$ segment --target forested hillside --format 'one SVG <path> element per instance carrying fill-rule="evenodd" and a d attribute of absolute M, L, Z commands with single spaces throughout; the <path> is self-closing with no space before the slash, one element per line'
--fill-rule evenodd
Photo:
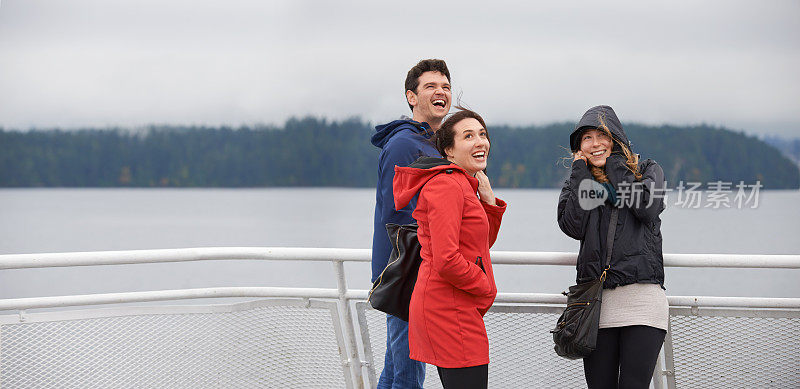
<path fill-rule="evenodd" d="M 282 127 L 253 127 L 229 128 L 158 126 L 137 130 L 92 129 L 63 131 L 58 130 L 0 131 L 0 187 L 253 187 L 308 186 L 368 187 L 375 185 L 378 150 L 368 142 L 373 130 L 372 125 L 358 119 L 334 121 L 313 118 L 289 119 Z M 674 187 L 680 180 L 706 183 L 716 180 L 753 183 L 759 179 L 766 189 L 800 188 L 800 173 L 797 166 L 773 147 L 753 137 L 723 129 L 705 126 L 684 127 L 631 125 L 625 127 L 636 152 L 663 165 L 669 185 Z M 488 172 L 497 187 L 551 188 L 559 186 L 567 173 L 567 143 L 572 124 L 563 123 L 534 127 L 489 126 L 492 142 Z"/>

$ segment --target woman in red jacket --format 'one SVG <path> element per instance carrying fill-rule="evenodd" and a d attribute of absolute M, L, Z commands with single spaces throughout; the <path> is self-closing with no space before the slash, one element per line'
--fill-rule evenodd
<path fill-rule="evenodd" d="M 492 304 L 497 293 L 489 253 L 489 249 L 496 239 L 502 216 L 506 206 L 505 202 L 494 197 L 489 181 L 484 172 L 490 146 L 489 136 L 483 119 L 473 111 L 461 110 L 447 119 L 436 133 L 434 139 L 438 150 L 446 159 L 424 157 L 407 167 L 395 167 L 393 186 L 396 208 L 400 209 L 409 203 L 414 196 L 419 195 L 413 217 L 417 220 L 422 261 L 410 305 L 409 322 L 409 342 L 411 359 L 436 365 L 444 388 L 486 388 L 488 384 L 489 347 L 483 317 Z"/>

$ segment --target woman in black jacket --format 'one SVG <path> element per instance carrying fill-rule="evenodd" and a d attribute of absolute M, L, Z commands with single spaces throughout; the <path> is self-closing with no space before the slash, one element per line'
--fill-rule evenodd
<path fill-rule="evenodd" d="M 657 163 L 649 159 L 642 161 L 632 152 L 630 143 L 614 110 L 606 105 L 590 108 L 584 115 L 569 138 L 573 157 L 571 172 L 562 189 L 558 205 L 558 225 L 565 234 L 581 242 L 577 263 L 577 283 L 598 279 L 602 272 L 607 249 L 607 239 L 612 207 L 618 207 L 618 217 L 610 262 L 604 283 L 599 332 L 595 351 L 583 361 L 588 388 L 647 388 L 666 332 L 668 319 L 668 305 L 663 286 L 664 278 L 660 214 L 663 210 L 664 172 Z"/>

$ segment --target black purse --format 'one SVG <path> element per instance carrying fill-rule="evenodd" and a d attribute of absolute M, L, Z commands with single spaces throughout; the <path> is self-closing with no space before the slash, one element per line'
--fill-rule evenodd
<path fill-rule="evenodd" d="M 397 317 L 408 322 L 410 300 L 416 282 L 420 264 L 422 260 L 420 254 L 421 246 L 417 237 L 418 224 L 400 225 L 389 223 L 386 227 L 392 246 L 392 251 L 387 265 L 381 274 L 374 282 L 369 294 L 368 300 L 372 307 L 378 310 Z"/>
<path fill-rule="evenodd" d="M 586 357 L 595 350 L 598 331 L 603 289 L 603 283 L 610 265 L 618 214 L 618 207 L 613 207 L 611 212 L 607 242 L 607 253 L 601 276 L 596 280 L 578 284 L 569 287 L 569 291 L 565 293 L 567 297 L 567 306 L 558 320 L 556 328 L 550 331 L 553 335 L 555 353 L 562 357 L 570 359 L 578 359 Z"/>

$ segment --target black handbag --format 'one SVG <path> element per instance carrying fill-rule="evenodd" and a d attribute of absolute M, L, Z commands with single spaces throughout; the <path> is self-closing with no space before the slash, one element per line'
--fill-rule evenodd
<path fill-rule="evenodd" d="M 408 322 L 410 300 L 416 282 L 421 260 L 420 253 L 421 247 L 417 237 L 417 224 L 401 225 L 389 223 L 386 227 L 392 246 L 392 250 L 387 265 L 381 274 L 374 282 L 369 294 L 368 300 L 372 307 L 378 310 L 397 317 Z"/>
<path fill-rule="evenodd" d="M 555 353 L 562 357 L 570 359 L 578 359 L 586 357 L 595 350 L 598 331 L 603 289 L 603 283 L 610 265 L 618 214 L 618 207 L 612 207 L 607 238 L 607 253 L 601 276 L 596 280 L 578 284 L 569 287 L 569 291 L 565 293 L 567 297 L 567 306 L 557 322 L 556 328 L 550 331 L 553 335 Z"/>

